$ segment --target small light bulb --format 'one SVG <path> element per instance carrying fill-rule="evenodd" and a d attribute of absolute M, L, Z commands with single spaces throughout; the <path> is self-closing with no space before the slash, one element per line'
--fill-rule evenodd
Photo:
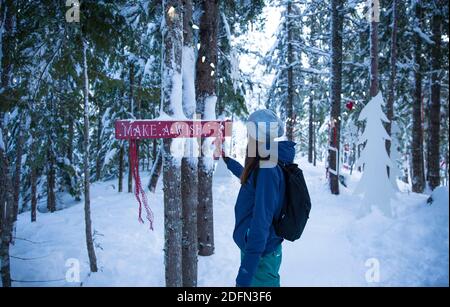
<path fill-rule="evenodd" d="M 172 6 L 171 6 L 168 11 L 168 16 L 172 19 L 174 18 L 176 11 L 175 13 L 175 8 Z"/>

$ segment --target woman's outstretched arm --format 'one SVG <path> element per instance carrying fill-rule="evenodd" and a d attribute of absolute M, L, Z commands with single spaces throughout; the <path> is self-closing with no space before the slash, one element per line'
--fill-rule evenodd
<path fill-rule="evenodd" d="M 240 178 L 243 171 L 243 167 L 240 163 L 233 159 L 229 157 L 224 156 L 223 159 L 226 164 L 228 169 L 237 177 Z"/>

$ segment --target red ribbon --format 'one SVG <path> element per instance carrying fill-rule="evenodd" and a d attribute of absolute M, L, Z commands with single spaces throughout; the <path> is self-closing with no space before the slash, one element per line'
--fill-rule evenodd
<path fill-rule="evenodd" d="M 139 173 L 139 163 L 138 148 L 137 143 L 135 139 L 129 139 L 130 162 L 130 166 L 132 171 L 132 175 L 135 182 L 135 196 L 139 204 L 139 216 L 138 218 L 139 222 L 144 223 L 142 216 L 142 204 L 146 212 L 146 217 L 150 224 L 150 229 L 153 230 L 153 213 L 149 207 L 147 197 L 145 192 L 142 186 Z"/>

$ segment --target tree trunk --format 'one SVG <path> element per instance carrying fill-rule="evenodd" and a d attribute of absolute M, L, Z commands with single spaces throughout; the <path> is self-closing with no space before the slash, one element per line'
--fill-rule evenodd
<path fill-rule="evenodd" d="M 371 62 L 370 67 L 370 96 L 375 97 L 378 93 L 379 89 L 378 68 L 378 34 L 379 14 L 378 10 L 379 6 L 379 0 L 371 0 L 372 8 L 373 6 L 370 27 L 370 58 Z"/>
<path fill-rule="evenodd" d="M 204 256 L 211 256 L 214 252 L 214 239 L 213 216 L 213 205 L 212 184 L 213 170 L 203 171 L 209 168 L 207 160 L 209 158 L 201 157 L 198 162 L 199 175 L 198 182 L 198 211 L 197 215 L 199 255 Z"/>
<path fill-rule="evenodd" d="M 440 111 L 441 106 L 440 103 L 440 93 L 441 89 L 440 80 L 440 71 L 442 67 L 441 60 L 441 35 L 442 19 L 441 10 L 445 5 L 444 1 L 437 1 L 438 6 L 432 18 L 432 31 L 434 44 L 432 45 L 431 56 L 432 75 L 431 76 L 431 101 L 429 118 L 430 120 L 430 125 L 429 129 L 430 133 L 428 148 L 429 151 L 428 156 L 429 160 L 428 163 L 429 167 L 427 171 L 428 173 L 427 177 L 429 181 L 430 188 L 434 190 L 440 183 L 440 120 L 441 116 Z"/>
<path fill-rule="evenodd" d="M 193 287 L 197 286 L 197 257 L 198 247 L 197 224 L 197 205 L 198 201 L 197 196 L 198 181 L 197 168 L 197 161 L 192 158 L 182 158 L 181 175 L 182 173 L 181 183 L 183 227 L 183 241 L 182 262 L 183 284 L 184 287 Z"/>
<path fill-rule="evenodd" d="M 37 201 L 37 170 L 35 165 L 32 165 L 31 168 L 30 180 L 31 190 L 31 222 L 35 222 L 36 221 Z"/>
<path fill-rule="evenodd" d="M 445 185 L 449 186 L 448 185 L 450 177 L 449 174 L 450 167 L 449 166 L 449 147 L 447 144 L 445 147 L 444 145 L 444 149 L 445 167 Z M 446 139 L 448 140 L 450 139 L 449 130 L 449 108 L 447 107 L 443 109 L 445 109 L 444 116 L 445 121 L 444 119 L 443 127 L 447 127 L 446 128 L 442 133 L 446 134 Z"/>
<path fill-rule="evenodd" d="M 152 159 L 155 161 L 159 150 L 158 149 L 157 139 L 153 139 L 152 142 Z"/>
<path fill-rule="evenodd" d="M 339 167 L 338 163 L 339 159 L 340 122 L 341 108 L 342 74 L 342 33 L 343 27 L 342 4 L 342 0 L 331 0 L 331 46 L 332 50 L 331 65 L 332 76 L 331 85 L 331 104 L 329 145 L 333 150 L 329 150 L 328 164 L 329 170 L 329 181 L 330 189 L 332 194 L 339 194 Z"/>
<path fill-rule="evenodd" d="M 314 113 L 313 106 L 313 96 L 311 95 L 309 99 L 309 120 L 308 139 L 308 161 L 309 163 L 313 163 L 313 146 L 314 130 L 314 126 L 313 122 L 314 120 L 313 111 Z"/>
<path fill-rule="evenodd" d="M 102 144 L 101 140 L 102 122 L 102 117 L 103 111 L 101 107 L 100 106 L 99 112 L 97 125 L 96 146 L 96 159 L 95 176 L 95 180 L 98 181 L 101 179 L 101 171 L 102 165 L 101 152 Z"/>
<path fill-rule="evenodd" d="M 37 208 L 38 194 L 37 190 L 38 168 L 38 163 L 35 161 L 31 161 L 30 166 L 31 170 L 30 174 L 31 198 L 31 222 L 36 222 Z M 36 156 L 38 143 L 37 142 L 37 135 L 36 128 L 31 128 L 31 154 L 33 157 Z M 31 117 L 31 121 L 35 123 L 36 119 L 32 113 Z M 68 158 L 71 159 L 71 156 Z"/>
<path fill-rule="evenodd" d="M 88 75 L 87 58 L 87 44 L 86 39 L 82 38 L 83 61 L 84 79 L 84 149 L 84 155 L 83 159 L 84 169 L 84 193 L 85 229 L 86 241 L 91 273 L 92 272 L 97 272 L 97 261 L 94 246 L 92 232 L 91 212 L 90 205 L 90 181 L 89 158 L 89 85 Z"/>
<path fill-rule="evenodd" d="M 315 115 L 314 117 L 314 121 L 313 126 L 314 131 L 313 138 L 313 166 L 316 166 L 317 160 L 317 147 L 316 142 L 317 134 L 319 133 L 316 127 L 315 119 Z"/>
<path fill-rule="evenodd" d="M 17 142 L 16 155 L 15 170 L 13 180 L 13 222 L 16 222 L 19 209 L 20 185 L 21 176 L 22 168 L 22 164 L 23 142 L 23 129 L 24 131 L 22 113 L 19 117 L 19 122 Z"/>
<path fill-rule="evenodd" d="M 150 153 L 151 151 L 150 147 L 151 148 L 150 142 L 148 143 L 147 158 L 147 163 L 146 170 L 149 171 L 150 171 L 150 164 L 152 156 Z"/>
<path fill-rule="evenodd" d="M 201 119 L 214 119 L 216 114 L 206 114 L 205 109 L 207 103 L 213 103 L 216 96 L 216 78 L 215 67 L 217 67 L 218 50 L 217 43 L 217 38 L 219 14 L 219 5 L 218 0 L 204 0 L 201 5 L 203 12 L 200 21 L 200 41 L 201 47 L 198 52 L 198 56 L 196 64 L 196 78 L 197 114 L 200 114 Z M 208 256 L 214 254 L 213 198 L 212 197 L 212 177 L 213 173 L 211 157 L 203 156 L 203 151 L 198 160 L 198 210 L 197 215 L 199 256 Z M 203 145 L 205 139 L 201 139 Z M 211 107 L 210 109 L 216 109 Z"/>
<path fill-rule="evenodd" d="M 122 192 L 123 190 L 123 181 L 124 163 L 124 146 L 123 143 L 120 147 L 119 154 L 119 160 L 118 179 L 118 192 Z"/>
<path fill-rule="evenodd" d="M 164 152 L 163 173 L 164 197 L 165 235 L 165 274 L 166 286 L 171 287 L 182 287 L 182 215 L 181 192 L 181 161 L 172 155 L 171 151 L 172 139 L 163 139 Z M 163 41 L 162 66 L 162 77 L 161 97 L 162 109 L 168 116 L 176 116 L 182 108 L 182 85 L 177 82 L 173 82 L 174 78 L 181 77 L 182 73 L 183 18 L 182 0 L 163 0 L 163 6 L 164 18 L 162 31 Z"/>
<path fill-rule="evenodd" d="M 12 240 L 13 210 L 13 197 L 12 184 L 9 172 L 9 163 L 6 150 L 8 133 L 3 128 L 4 113 L 8 108 L 9 102 L 2 102 L 0 109 L 0 131 L 5 148 L 0 147 L 0 235 L 1 239 L 0 246 L 0 256 L 1 262 L 0 273 L 3 287 L 11 287 L 10 258 L 9 254 L 10 244 Z M 1 15 L 2 20 L 4 19 L 2 26 L 1 37 L 1 72 L 0 80 L 1 84 L 1 88 L 4 92 L 7 98 L 12 67 L 12 59 L 15 39 L 14 34 L 14 0 L 6 0 L 2 2 Z"/>
<path fill-rule="evenodd" d="M 56 211 L 56 207 L 55 184 L 55 160 L 53 150 L 53 144 L 51 140 L 50 139 L 47 151 L 47 210 L 50 212 L 54 212 Z"/>
<path fill-rule="evenodd" d="M 68 123 L 69 127 L 68 128 L 68 136 L 67 151 L 67 155 L 68 159 L 72 164 L 73 160 L 73 149 L 74 131 L 74 118 L 72 114 L 69 114 Z"/>
<path fill-rule="evenodd" d="M 389 121 L 386 125 L 386 130 L 389 136 L 393 137 L 391 132 L 392 126 L 392 122 L 394 119 L 394 110 L 395 88 L 396 75 L 397 69 L 396 65 L 397 59 L 397 0 L 393 0 L 392 5 L 392 24 L 391 47 L 390 61 L 391 69 L 389 83 L 387 103 L 386 105 L 387 113 L 387 117 Z M 386 139 L 386 149 L 389 156 L 391 152 L 391 141 Z M 388 175 L 390 175 L 389 167 L 387 167 Z"/>
<path fill-rule="evenodd" d="M 151 172 L 150 181 L 148 187 L 151 192 L 154 193 L 159 179 L 162 168 L 163 160 L 163 149 L 161 148 L 159 149 L 153 162 L 153 166 Z"/>
<path fill-rule="evenodd" d="M 134 114 L 134 65 L 132 62 L 130 65 L 130 77 L 129 75 L 130 81 L 130 112 L 133 116 Z M 132 193 L 132 177 L 131 162 L 131 158 L 130 151 L 128 148 L 128 193 Z M 139 152 L 138 149 L 137 152 Z"/>
<path fill-rule="evenodd" d="M 424 168 L 423 145 L 422 109 L 422 77 L 423 61 L 421 53 L 422 53 L 422 39 L 418 33 L 415 33 L 415 50 L 414 54 L 415 60 L 415 82 L 414 99 L 412 111 L 413 122 L 412 125 L 412 147 L 412 192 L 423 193 L 425 186 Z M 420 2 L 416 2 L 415 7 L 415 18 L 416 26 L 420 28 L 422 16 L 422 8 Z"/>
<path fill-rule="evenodd" d="M 73 165 L 73 151 L 74 129 L 74 116 L 69 112 L 67 120 L 68 120 L 68 139 L 66 145 L 65 143 L 66 153 L 67 157 L 71 165 Z M 64 181 L 69 191 L 73 189 L 72 180 L 72 175 L 68 172 L 64 172 Z"/>
<path fill-rule="evenodd" d="M 4 0 L 2 4 L 4 6 L 0 10 L 2 15 L 0 17 L 3 22 L 2 26 L 3 30 L 1 33 L 1 46 L 2 50 L 1 63 L 1 78 L 2 100 L 6 97 L 6 101 L 2 101 L 2 103 L 0 106 L 0 111 L 6 111 L 13 103 L 11 98 L 11 101 L 9 97 L 11 93 L 10 88 L 10 83 L 14 52 L 15 38 L 14 24 L 15 14 L 15 5 L 13 0 Z"/>
<path fill-rule="evenodd" d="M 147 142 L 142 142 L 141 144 L 141 148 L 145 149 L 143 151 L 141 162 L 142 167 L 142 171 L 145 171 L 146 167 L 147 158 L 149 150 L 149 146 Z"/>
<path fill-rule="evenodd" d="M 9 162 L 5 148 L 0 147 L 0 222 L 0 233 L 1 237 L 0 248 L 0 254 L 1 264 L 0 271 L 3 287 L 11 287 L 10 258 L 9 254 L 10 244 L 12 240 L 13 210 L 13 196 L 12 185 L 9 173 Z M 4 113 L 0 111 L 0 133 L 2 133 L 2 138 L 6 148 L 7 141 L 7 134 L 3 128 L 3 123 Z"/>
<path fill-rule="evenodd" d="M 185 145 L 185 155 L 182 159 L 181 170 L 181 186 L 183 229 L 182 249 L 182 278 L 184 287 L 193 287 L 197 286 L 197 262 L 198 242 L 197 231 L 198 175 L 197 160 L 194 154 L 195 139 L 187 139 Z M 195 106 L 195 85 L 194 81 L 195 73 L 195 66 L 189 66 L 189 63 L 194 63 L 194 45 L 192 29 L 192 0 L 183 0 L 184 10 L 183 20 L 184 36 L 183 59 L 187 60 L 183 65 L 183 107 L 186 117 L 190 119 L 194 118 Z"/>
<path fill-rule="evenodd" d="M 127 191 L 128 193 L 132 193 L 132 178 L 131 161 L 131 157 L 130 153 L 129 144 L 128 145 L 128 156 L 127 154 L 128 160 L 128 174 L 127 187 Z"/>
<path fill-rule="evenodd" d="M 286 136 L 288 140 L 293 141 L 294 139 L 294 124 L 295 126 L 294 117 L 293 107 L 294 95 L 294 90 L 293 61 L 294 61 L 293 57 L 292 34 L 292 27 L 291 23 L 292 17 L 292 4 L 290 0 L 287 4 L 287 17 L 286 15 L 288 41 L 287 46 L 287 60 L 289 65 L 287 73 L 287 92 L 286 113 L 287 117 L 286 122 Z"/>

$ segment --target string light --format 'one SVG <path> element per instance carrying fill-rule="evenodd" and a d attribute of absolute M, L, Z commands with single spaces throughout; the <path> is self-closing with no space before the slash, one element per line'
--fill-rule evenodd
<path fill-rule="evenodd" d="M 171 6 L 168 11 L 168 15 L 172 20 L 175 16 L 176 12 L 174 7 L 172 6 Z"/>

